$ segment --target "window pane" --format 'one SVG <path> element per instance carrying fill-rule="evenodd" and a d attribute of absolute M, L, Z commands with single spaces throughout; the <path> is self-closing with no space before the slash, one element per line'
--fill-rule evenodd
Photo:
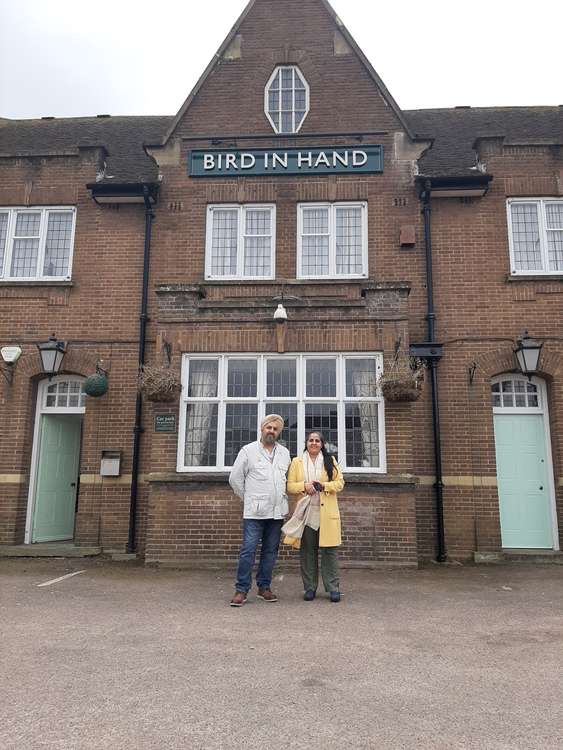
<path fill-rule="evenodd" d="M 227 404 L 226 409 L 225 438 L 225 466 L 232 466 L 242 446 L 257 439 L 258 431 L 258 404 L 237 403 L 232 404 Z"/>
<path fill-rule="evenodd" d="M 32 213 L 18 213 L 17 215 L 15 235 L 17 237 L 39 237 L 40 234 L 41 212 L 34 212 Z"/>
<path fill-rule="evenodd" d="M 245 242 L 244 271 L 244 276 L 259 277 L 271 275 L 271 239 L 263 237 L 246 237 Z"/>
<path fill-rule="evenodd" d="M 245 397 L 257 397 L 257 361 L 248 359 L 232 359 L 228 361 L 228 373 L 227 396 L 236 398 Z"/>
<path fill-rule="evenodd" d="M 44 266 L 43 272 L 45 276 L 65 276 L 68 272 L 68 268 L 71 242 L 72 224 L 73 215 L 69 212 L 66 213 L 50 212 L 48 220 Z"/>
<path fill-rule="evenodd" d="M 218 360 L 206 359 L 202 360 L 190 359 L 189 364 L 188 397 L 193 398 L 212 398 L 217 396 L 218 378 Z"/>
<path fill-rule="evenodd" d="M 336 403 L 331 404 L 305 403 L 305 430 L 306 434 L 313 430 L 321 432 L 325 438 L 326 446 L 331 453 L 338 457 L 338 426 L 337 407 Z"/>
<path fill-rule="evenodd" d="M 303 234 L 328 234 L 329 230 L 329 208 L 305 208 L 302 210 L 303 222 Z"/>
<path fill-rule="evenodd" d="M 267 361 L 267 397 L 296 397 L 296 360 L 281 360 L 271 359 Z"/>
<path fill-rule="evenodd" d="M 546 215 L 548 248 L 549 266 L 551 271 L 559 271 L 563 270 L 563 203 L 548 203 L 546 206 Z"/>
<path fill-rule="evenodd" d="M 306 109 L 306 93 L 304 89 L 300 90 L 296 90 L 295 95 L 295 106 L 296 110 L 302 111 Z"/>
<path fill-rule="evenodd" d="M 516 270 L 542 270 L 537 204 L 522 204 L 518 203 L 511 206 L 514 255 L 514 259 Z"/>
<path fill-rule="evenodd" d="M 546 209 L 547 229 L 563 229 L 563 202 L 558 203 L 546 203 Z"/>
<path fill-rule="evenodd" d="M 345 408 L 346 452 L 346 461 L 348 467 L 378 468 L 379 464 L 378 419 L 378 407 L 376 402 L 369 402 L 365 403 L 348 403 Z"/>
<path fill-rule="evenodd" d="M 236 209 L 220 209 L 213 210 L 212 229 L 212 248 L 211 273 L 215 276 L 221 276 L 236 275 L 237 267 L 238 212 Z"/>
<path fill-rule="evenodd" d="M 280 132 L 284 133 L 288 133 L 293 132 L 293 115 L 291 112 L 289 113 L 282 112 L 281 117 L 281 127 Z"/>
<path fill-rule="evenodd" d="M 8 213 L 0 213 L 0 277 L 3 272 L 3 266 L 6 243 L 7 233 L 8 217 Z"/>
<path fill-rule="evenodd" d="M 281 110 L 287 112 L 291 112 L 293 108 L 293 90 L 283 90 L 281 98 Z"/>
<path fill-rule="evenodd" d="M 293 88 L 293 68 L 281 68 L 281 78 L 282 82 L 281 84 L 282 88 Z"/>
<path fill-rule="evenodd" d="M 13 245 L 11 269 L 11 276 L 16 277 L 35 277 L 37 273 L 37 263 L 39 239 L 15 239 Z"/>
<path fill-rule="evenodd" d="M 189 403 L 186 408 L 186 430 L 184 460 L 186 466 L 217 466 L 217 427 L 218 403 Z"/>
<path fill-rule="evenodd" d="M 329 238 L 320 236 L 304 236 L 302 242 L 302 256 L 301 271 L 302 275 L 307 276 L 328 275 L 330 270 L 329 263 Z"/>
<path fill-rule="evenodd" d="M 57 407 L 66 407 L 68 402 L 69 382 L 61 382 L 57 384 Z"/>
<path fill-rule="evenodd" d="M 268 104 L 270 115 L 275 111 L 279 110 L 280 106 L 280 95 L 279 90 L 270 89 L 268 96 L 268 100 L 269 104 Z"/>
<path fill-rule="evenodd" d="M 277 413 L 284 418 L 285 426 L 280 438 L 279 442 L 283 445 L 288 448 L 291 456 L 296 456 L 300 451 L 298 450 L 297 437 L 298 433 L 297 428 L 297 403 L 285 403 L 269 402 L 265 405 L 267 414 Z"/>
<path fill-rule="evenodd" d="M 377 376 L 376 363 L 374 359 L 346 359 L 346 396 L 358 398 L 363 397 L 368 398 L 377 396 Z"/>
<path fill-rule="evenodd" d="M 264 210 L 245 210 L 245 236 L 244 275 L 249 276 L 269 276 L 271 272 L 272 241 L 271 236 L 271 212 L 268 208 Z"/>
<path fill-rule="evenodd" d="M 271 209 L 262 209 L 258 210 L 254 209 L 247 209 L 245 213 L 245 235 L 264 236 L 271 236 Z"/>
<path fill-rule="evenodd" d="M 362 223 L 361 208 L 342 208 L 336 207 L 336 271 L 340 274 L 359 274 L 363 272 L 362 244 Z"/>
<path fill-rule="evenodd" d="M 295 127 L 297 131 L 300 127 L 305 117 L 305 112 L 303 111 L 297 111 L 295 115 Z"/>
<path fill-rule="evenodd" d="M 306 361 L 306 397 L 336 397 L 336 361 L 333 359 L 311 359 Z"/>

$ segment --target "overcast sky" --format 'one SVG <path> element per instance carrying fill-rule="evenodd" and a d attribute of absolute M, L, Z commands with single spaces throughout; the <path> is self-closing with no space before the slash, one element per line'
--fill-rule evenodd
<path fill-rule="evenodd" d="M 0 0 L 0 117 L 23 118 L 46 116 L 88 116 L 98 114 L 175 114 L 244 7 L 245 0 Z M 362 0 L 333 0 L 332 4 L 401 107 L 405 109 L 457 106 L 563 105 L 562 0 Z"/>

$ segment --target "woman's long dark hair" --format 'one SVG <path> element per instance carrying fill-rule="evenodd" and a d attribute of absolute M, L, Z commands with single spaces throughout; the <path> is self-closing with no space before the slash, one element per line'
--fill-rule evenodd
<path fill-rule="evenodd" d="M 307 442 L 312 434 L 318 435 L 321 441 L 321 449 L 325 470 L 330 482 L 333 478 L 334 466 L 333 458 L 326 448 L 325 439 L 322 433 L 316 430 L 312 430 L 307 433 L 306 437 L 305 446 L 305 450 L 307 450 Z"/>

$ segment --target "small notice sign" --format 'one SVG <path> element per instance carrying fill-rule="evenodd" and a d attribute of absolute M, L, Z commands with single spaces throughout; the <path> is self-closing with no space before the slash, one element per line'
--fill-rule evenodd
<path fill-rule="evenodd" d="M 164 413 L 162 414 L 155 414 L 154 419 L 154 431 L 157 433 L 176 433 L 176 414 Z"/>

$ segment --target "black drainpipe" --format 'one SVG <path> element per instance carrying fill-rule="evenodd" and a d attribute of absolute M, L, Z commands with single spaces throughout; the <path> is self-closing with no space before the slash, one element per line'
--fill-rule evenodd
<path fill-rule="evenodd" d="M 145 206 L 145 234 L 143 268 L 142 295 L 139 331 L 139 345 L 138 364 L 140 368 L 145 364 L 146 330 L 148 319 L 147 311 L 148 305 L 148 290 L 150 263 L 151 232 L 154 216 L 149 198 L 149 190 L 146 185 L 142 187 Z M 127 551 L 132 554 L 135 550 L 137 498 L 141 437 L 143 431 L 142 422 L 142 397 L 138 391 L 136 399 L 135 422 L 133 430 L 134 436 L 132 466 L 132 473 L 130 503 L 129 528 Z"/>
<path fill-rule="evenodd" d="M 437 540 L 438 544 L 437 557 L 438 562 L 446 562 L 443 503 L 443 484 L 438 387 L 438 378 L 437 374 L 438 358 L 429 357 L 427 361 L 431 375 L 433 436 L 436 480 L 435 485 L 437 532 Z M 431 226 L 431 181 L 426 179 L 421 196 L 423 207 L 426 267 L 427 305 L 427 340 L 429 344 L 435 343 L 435 318 L 433 292 L 433 272 Z"/>

